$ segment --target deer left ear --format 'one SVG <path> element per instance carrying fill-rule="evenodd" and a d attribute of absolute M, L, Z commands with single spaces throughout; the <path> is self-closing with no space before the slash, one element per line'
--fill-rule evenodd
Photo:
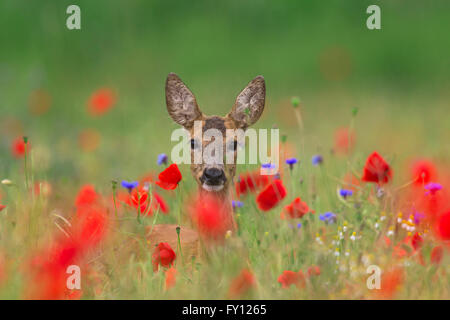
<path fill-rule="evenodd" d="M 245 87 L 237 97 L 234 105 L 231 111 L 227 116 L 233 120 L 238 128 L 245 129 L 255 123 L 260 117 L 264 109 L 265 101 L 265 81 L 263 76 L 257 76 Z"/>

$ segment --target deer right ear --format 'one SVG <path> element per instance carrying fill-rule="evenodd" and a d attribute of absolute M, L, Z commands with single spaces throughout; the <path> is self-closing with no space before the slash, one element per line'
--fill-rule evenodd
<path fill-rule="evenodd" d="M 193 126 L 195 120 L 201 119 L 202 114 L 198 106 L 194 95 L 175 73 L 170 73 L 167 78 L 165 87 L 166 103 L 167 109 L 169 114 L 174 121 L 188 129 Z"/>

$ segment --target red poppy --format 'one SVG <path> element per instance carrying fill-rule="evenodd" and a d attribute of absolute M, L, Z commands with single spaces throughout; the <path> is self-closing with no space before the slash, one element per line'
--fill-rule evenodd
<path fill-rule="evenodd" d="M 284 209 L 281 214 L 281 218 L 284 219 L 288 218 L 291 219 L 297 218 L 301 218 L 307 213 L 311 211 L 306 203 L 306 202 L 301 201 L 301 197 L 297 197 L 293 202 L 288 205 L 285 206 Z"/>
<path fill-rule="evenodd" d="M 259 171 L 254 172 L 246 173 L 240 176 L 236 185 L 236 192 L 238 197 L 246 194 L 249 192 L 255 192 L 265 187 L 270 181 L 269 175 L 261 175 Z"/>
<path fill-rule="evenodd" d="M 148 192 L 141 187 L 138 189 L 134 189 L 131 194 L 131 196 L 125 195 L 123 194 L 119 197 L 125 197 L 125 202 L 129 205 L 133 207 L 138 211 L 140 210 L 140 215 L 146 215 L 151 216 L 155 210 L 159 210 L 166 215 L 169 211 L 169 208 L 167 204 L 161 196 L 155 192 L 152 193 L 152 198 L 150 201 L 148 198 Z M 151 206 L 149 209 L 148 207 L 151 200 Z"/>
<path fill-rule="evenodd" d="M 258 195 L 256 199 L 259 209 L 266 211 L 270 210 L 274 207 L 285 197 L 287 193 L 285 187 L 283 186 L 282 181 L 277 179 L 269 185 Z"/>
<path fill-rule="evenodd" d="M 413 180 L 415 185 L 422 186 L 432 181 L 435 181 L 437 177 L 437 171 L 435 166 L 434 165 L 431 161 L 424 160 L 420 160 L 415 162 L 414 162 L 411 169 L 412 179 Z"/>
<path fill-rule="evenodd" d="M 334 138 L 334 146 L 335 144 L 334 150 L 338 153 L 350 153 L 353 148 L 355 144 L 355 135 L 354 131 L 350 131 L 350 129 L 346 127 L 342 127 L 344 128 L 339 128 L 335 131 Z"/>
<path fill-rule="evenodd" d="M 294 285 L 298 287 L 299 288 L 304 288 L 306 284 L 304 275 L 302 271 L 301 270 L 297 272 L 292 271 L 288 270 L 286 270 L 278 277 L 278 281 L 282 286 L 282 288 L 288 288 L 292 285 Z"/>
<path fill-rule="evenodd" d="M 253 274 L 251 271 L 247 269 L 243 269 L 239 275 L 235 278 L 232 281 L 229 289 L 229 293 L 228 294 L 231 299 L 237 299 L 245 295 L 255 286 L 256 282 Z"/>
<path fill-rule="evenodd" d="M 109 109 L 113 107 L 116 101 L 116 96 L 114 92 L 110 89 L 106 88 L 102 88 L 94 92 L 89 99 L 88 104 L 88 111 L 91 115 L 95 116 L 99 116 L 105 114 Z"/>
<path fill-rule="evenodd" d="M 387 183 L 392 177 L 392 171 L 388 163 L 375 151 L 367 158 L 366 163 L 364 167 L 362 180 L 366 182 L 372 182 L 381 184 L 382 183 Z"/>
<path fill-rule="evenodd" d="M 208 194 L 202 194 L 194 201 L 194 205 L 190 208 L 192 219 L 198 231 L 201 236 L 210 240 L 223 240 L 227 231 L 233 229 L 233 219 L 231 207 L 224 204 L 223 200 Z"/>
<path fill-rule="evenodd" d="M 171 165 L 159 174 L 158 179 L 160 180 L 156 181 L 157 186 L 158 185 L 162 188 L 167 190 L 171 190 L 175 189 L 178 185 L 182 178 L 182 176 L 178 168 L 177 164 L 171 164 Z"/>
<path fill-rule="evenodd" d="M 162 242 L 158 244 L 158 245 L 155 249 L 152 255 L 152 262 L 154 270 L 157 271 L 159 266 L 160 265 L 166 268 L 168 268 L 172 266 L 176 257 L 176 255 L 174 251 L 167 242 Z"/>
<path fill-rule="evenodd" d="M 320 267 L 315 265 L 313 265 L 309 267 L 307 271 L 308 276 L 319 276 L 321 273 Z"/>
<path fill-rule="evenodd" d="M 78 194 L 76 199 L 75 206 L 79 207 L 92 205 L 96 203 L 98 198 L 98 196 L 93 186 L 91 185 L 86 185 L 82 186 Z"/>
<path fill-rule="evenodd" d="M 1 204 L 0 205 L 0 213 L 4 208 L 5 210 L 6 206 Z"/>
<path fill-rule="evenodd" d="M 107 213 L 101 207 L 91 206 L 93 207 L 83 207 L 77 211 L 77 214 L 73 233 L 73 237 L 79 244 L 83 248 L 91 248 L 97 246 L 105 237 L 107 232 L 108 224 L 108 220 Z"/>
<path fill-rule="evenodd" d="M 394 268 L 383 273 L 382 272 L 381 283 L 381 288 L 378 290 L 376 290 L 376 293 L 380 299 L 392 299 L 398 289 L 404 281 L 404 271 L 399 268 Z"/>
<path fill-rule="evenodd" d="M 11 148 L 11 152 L 14 157 L 17 158 L 23 157 L 25 153 L 26 150 L 28 154 L 31 147 L 29 140 L 27 143 L 26 148 L 25 147 L 24 138 L 22 137 L 18 137 L 12 141 Z"/>
<path fill-rule="evenodd" d="M 423 243 L 423 239 L 419 234 L 417 231 L 413 236 L 411 240 L 411 244 L 414 249 L 414 250 L 418 250 L 422 245 Z"/>
<path fill-rule="evenodd" d="M 436 264 L 434 265 L 439 265 L 442 259 L 443 255 L 443 247 L 441 246 L 437 246 L 432 249 L 430 259 L 431 263 Z"/>
<path fill-rule="evenodd" d="M 437 222 L 437 232 L 440 238 L 444 240 L 450 240 L 450 211 L 448 211 L 440 216 Z"/>
<path fill-rule="evenodd" d="M 176 281 L 177 270 L 173 267 L 172 267 L 165 271 L 165 284 L 166 290 L 170 289 L 171 288 L 175 285 Z"/>

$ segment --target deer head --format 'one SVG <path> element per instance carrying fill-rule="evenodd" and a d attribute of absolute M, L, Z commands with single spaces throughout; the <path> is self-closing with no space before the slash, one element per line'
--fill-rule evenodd
<path fill-rule="evenodd" d="M 170 73 L 167 78 L 165 89 L 167 109 L 170 116 L 176 123 L 182 126 L 190 133 L 191 141 L 191 171 L 201 191 L 212 192 L 225 195 L 229 194 L 229 188 L 235 176 L 236 168 L 237 141 L 234 136 L 231 141 L 227 141 L 226 129 L 240 129 L 245 130 L 259 119 L 264 109 L 265 101 L 265 82 L 263 76 L 258 76 L 251 81 L 239 94 L 230 112 L 225 117 L 215 116 L 207 116 L 203 114 L 198 106 L 195 96 L 176 74 Z M 203 133 L 210 129 L 214 129 L 221 133 L 223 150 L 222 154 L 225 155 L 227 151 L 234 151 L 234 162 L 229 165 L 228 161 L 203 161 L 197 165 L 194 160 L 194 151 L 198 148 L 205 150 L 208 145 L 213 142 L 215 138 L 207 139 L 203 139 Z M 195 135 L 194 127 L 200 125 L 202 133 L 201 136 Z"/>

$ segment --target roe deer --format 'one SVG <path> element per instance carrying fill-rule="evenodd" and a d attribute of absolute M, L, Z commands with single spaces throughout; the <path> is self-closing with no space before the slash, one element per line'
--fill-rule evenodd
<path fill-rule="evenodd" d="M 191 141 L 191 171 L 199 187 L 200 194 L 205 193 L 212 194 L 223 199 L 225 203 L 231 204 L 231 198 L 230 185 L 232 185 L 236 170 L 236 156 L 237 142 L 234 136 L 232 141 L 226 141 L 226 129 L 240 129 L 245 130 L 259 119 L 264 109 L 265 101 L 265 82 L 262 76 L 255 77 L 239 94 L 231 110 L 225 117 L 215 116 L 206 116 L 200 110 L 194 95 L 176 74 L 170 73 L 167 78 L 165 87 L 166 103 L 168 112 L 172 119 L 178 124 L 182 126 L 190 133 Z M 230 164 L 221 161 L 212 163 L 206 163 L 202 162 L 198 164 L 194 163 L 194 149 L 201 145 L 204 151 L 206 146 L 214 141 L 199 141 L 198 137 L 194 137 L 194 124 L 197 120 L 201 123 L 202 133 L 209 129 L 215 129 L 221 132 L 223 139 L 223 154 L 226 154 L 226 148 L 230 148 L 234 149 L 234 161 Z"/>

